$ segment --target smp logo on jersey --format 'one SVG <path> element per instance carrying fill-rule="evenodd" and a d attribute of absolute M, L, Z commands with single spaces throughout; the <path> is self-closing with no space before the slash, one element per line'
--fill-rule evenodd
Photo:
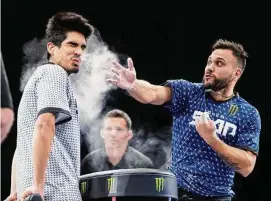
<path fill-rule="evenodd" d="M 237 130 L 237 126 L 236 125 L 226 121 L 218 118 L 219 119 L 213 120 L 216 126 L 216 133 L 223 136 L 232 135 L 230 136 L 235 136 Z M 193 125 L 195 125 L 195 120 L 200 117 L 201 117 L 203 113 L 206 113 L 207 117 L 209 117 L 209 113 L 207 112 L 198 111 L 194 111 L 194 113 L 192 117 L 194 119 L 188 124 Z"/>

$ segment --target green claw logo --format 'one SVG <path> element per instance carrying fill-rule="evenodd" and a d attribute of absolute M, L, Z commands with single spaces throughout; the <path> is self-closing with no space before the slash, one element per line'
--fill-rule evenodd
<path fill-rule="evenodd" d="M 232 116 L 236 114 L 238 110 L 238 106 L 234 105 L 231 105 L 229 110 L 229 114 Z"/>
<path fill-rule="evenodd" d="M 82 182 L 81 185 L 81 194 L 85 194 L 86 192 L 87 182 Z"/>
<path fill-rule="evenodd" d="M 156 190 L 158 192 L 162 192 L 164 189 L 164 183 L 165 179 L 161 177 L 162 178 L 155 178 Z"/>
<path fill-rule="evenodd" d="M 115 178 L 111 178 L 113 177 L 107 179 L 108 187 L 108 191 L 111 192 L 115 189 Z"/>

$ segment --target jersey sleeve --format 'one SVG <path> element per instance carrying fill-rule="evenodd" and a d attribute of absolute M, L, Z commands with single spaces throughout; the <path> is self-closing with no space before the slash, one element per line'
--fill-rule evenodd
<path fill-rule="evenodd" d="M 257 110 L 253 110 L 255 111 L 250 116 L 248 120 L 248 123 L 246 123 L 243 132 L 239 133 L 237 137 L 236 147 L 237 145 L 237 147 L 242 149 L 251 151 L 256 154 L 258 154 L 259 150 L 259 143 L 261 127 L 261 119 L 259 114 Z"/>
<path fill-rule="evenodd" d="M 193 85 L 191 82 L 181 79 L 179 80 L 167 80 L 164 86 L 170 87 L 172 93 L 171 100 L 164 105 L 165 107 L 169 109 L 171 113 L 176 114 L 181 112 L 185 109 L 188 102 L 189 93 L 193 90 Z"/>
<path fill-rule="evenodd" d="M 71 118 L 67 91 L 68 81 L 68 75 L 66 71 L 62 68 L 58 66 L 54 65 L 49 65 L 44 68 L 42 73 L 36 84 L 37 102 L 38 116 L 44 113 L 53 113 L 56 117 L 56 125 L 69 121 Z"/>

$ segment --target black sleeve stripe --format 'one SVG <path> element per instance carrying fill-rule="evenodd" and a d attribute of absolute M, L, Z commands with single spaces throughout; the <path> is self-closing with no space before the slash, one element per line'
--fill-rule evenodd
<path fill-rule="evenodd" d="M 45 113 L 53 113 L 55 115 L 56 119 L 55 124 L 58 125 L 65 123 L 71 120 L 72 118 L 69 112 L 60 108 L 51 107 L 48 107 L 41 109 L 38 114 L 38 116 Z"/>
<path fill-rule="evenodd" d="M 241 149 L 245 151 L 249 151 L 253 153 L 257 156 L 258 156 L 258 152 L 257 151 L 252 149 L 248 147 L 238 146 L 240 147 L 235 147 Z"/>

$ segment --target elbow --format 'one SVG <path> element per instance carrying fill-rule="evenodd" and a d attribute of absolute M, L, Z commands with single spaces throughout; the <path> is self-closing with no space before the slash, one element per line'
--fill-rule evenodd
<path fill-rule="evenodd" d="M 156 99 L 156 95 L 149 95 L 149 96 L 142 100 L 141 103 L 146 104 L 155 104 Z"/>
<path fill-rule="evenodd" d="M 252 170 L 253 169 L 247 169 L 249 168 L 242 170 L 241 174 L 243 177 L 247 177 L 251 174 Z"/>
<path fill-rule="evenodd" d="M 13 110 L 12 110 L 8 108 L 2 108 L 1 111 L 1 142 L 3 142 L 5 138 L 6 138 L 11 129 L 14 122 L 14 114 Z"/>
<path fill-rule="evenodd" d="M 252 172 L 255 166 L 255 161 L 249 161 L 243 169 L 242 168 L 241 175 L 244 177 L 248 177 Z"/>
<path fill-rule="evenodd" d="M 49 138 L 53 137 L 55 129 L 55 125 L 53 120 L 47 119 L 46 120 L 42 118 L 38 118 L 36 122 L 35 128 L 36 132 L 34 133 L 39 134 L 37 135 L 42 138 L 46 138 L 50 137 Z"/>

